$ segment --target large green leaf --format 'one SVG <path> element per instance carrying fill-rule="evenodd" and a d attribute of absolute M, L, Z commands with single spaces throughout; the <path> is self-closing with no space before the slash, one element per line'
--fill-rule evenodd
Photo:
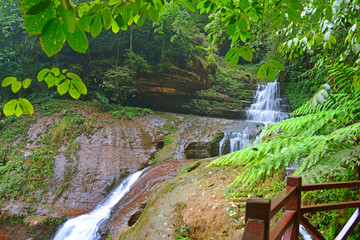
<path fill-rule="evenodd" d="M 225 61 L 226 59 L 226 61 L 230 60 L 230 59 L 238 50 L 238 48 L 234 48 L 236 47 L 232 48 L 231 48 L 227 53 L 224 58 Z"/>
<path fill-rule="evenodd" d="M 81 95 L 76 89 L 73 85 L 74 84 L 70 84 L 69 90 L 68 90 L 71 97 L 75 99 L 78 99 Z"/>
<path fill-rule="evenodd" d="M 56 82 L 57 78 L 58 77 L 56 77 L 51 73 L 49 73 L 44 79 L 48 86 L 48 88 L 50 88 L 54 86 Z"/>
<path fill-rule="evenodd" d="M 99 14 L 97 14 L 92 21 L 90 28 L 90 32 L 92 37 L 95 38 L 102 32 L 103 24 L 102 26 L 101 15 Z"/>
<path fill-rule="evenodd" d="M 54 67 L 49 71 L 54 74 L 54 76 L 58 77 L 60 74 L 60 69 L 56 67 Z"/>
<path fill-rule="evenodd" d="M 122 10 L 122 15 L 124 22 L 128 24 L 129 26 L 132 23 L 133 17 L 131 9 L 129 7 L 125 7 L 125 5 Z"/>
<path fill-rule="evenodd" d="M 94 15 L 89 16 L 85 15 L 83 15 L 79 20 L 76 25 L 77 26 L 82 30 L 89 32 L 90 32 L 90 27 L 92 22 L 94 18 Z"/>
<path fill-rule="evenodd" d="M 72 80 L 77 79 L 75 80 L 80 80 L 81 81 L 80 75 L 79 77 L 77 74 L 70 72 L 68 74 L 67 72 L 67 77 Z"/>
<path fill-rule="evenodd" d="M 20 81 L 16 81 L 12 83 L 11 88 L 12 92 L 15 93 L 16 93 L 20 90 L 22 86 L 22 82 Z"/>
<path fill-rule="evenodd" d="M 292 21 L 297 22 L 301 20 L 301 17 L 300 12 L 294 9 L 290 8 L 288 8 L 288 11 L 287 11 L 289 19 Z"/>
<path fill-rule="evenodd" d="M 71 82 L 72 84 L 79 93 L 85 95 L 87 94 L 87 90 L 86 86 L 82 81 L 81 79 L 77 74 L 73 73 L 69 73 L 68 72 L 67 77 L 71 79 Z"/>
<path fill-rule="evenodd" d="M 237 64 L 239 60 L 240 52 L 238 51 L 236 51 L 235 54 L 232 55 L 229 61 L 229 63 L 230 67 L 234 68 Z"/>
<path fill-rule="evenodd" d="M 23 112 L 28 115 L 31 116 L 33 115 L 34 111 L 33 105 L 26 99 L 24 98 L 19 98 L 18 102 Z"/>
<path fill-rule="evenodd" d="M 71 5 L 67 6 L 65 2 L 66 1 L 61 1 L 61 3 L 58 8 L 58 12 L 61 17 L 63 20 L 67 31 L 71 33 L 75 33 L 76 17 L 75 12 Z"/>
<path fill-rule="evenodd" d="M 86 86 L 81 80 L 77 79 L 73 79 L 71 82 L 76 89 L 79 93 L 85 95 L 87 94 L 87 90 Z"/>
<path fill-rule="evenodd" d="M 60 95 L 64 95 L 68 90 L 70 85 L 70 80 L 66 79 L 63 83 L 58 85 L 57 88 L 57 90 Z"/>
<path fill-rule="evenodd" d="M 251 62 L 253 57 L 253 54 L 250 48 L 246 46 L 242 46 L 239 50 L 240 56 L 245 60 L 249 62 Z"/>
<path fill-rule="evenodd" d="M 123 19 L 122 15 L 118 15 L 115 19 L 115 20 L 117 24 L 120 29 L 126 31 L 127 29 L 127 25 L 125 21 Z"/>
<path fill-rule="evenodd" d="M 285 70 L 283 65 L 279 62 L 276 60 L 270 60 L 269 63 L 270 65 L 274 67 L 274 68 L 278 70 L 283 71 Z"/>
<path fill-rule="evenodd" d="M 195 2 L 190 0 L 186 0 L 185 5 L 186 3 L 187 8 L 192 12 L 196 12 L 195 3 Z"/>
<path fill-rule="evenodd" d="M 48 68 L 45 68 L 43 69 L 39 72 L 37 76 L 37 80 L 40 82 L 43 81 L 46 76 L 50 71 Z"/>
<path fill-rule="evenodd" d="M 17 81 L 17 78 L 13 77 L 7 77 L 2 81 L 1 85 L 2 87 L 6 87 L 12 84 Z"/>
<path fill-rule="evenodd" d="M 320 18 L 322 14 L 324 9 L 325 9 L 325 4 L 322 4 L 318 6 L 313 16 L 316 22 L 317 21 L 320 19 Z"/>
<path fill-rule="evenodd" d="M 109 6 L 110 6 L 121 3 L 124 1 L 122 0 L 111 0 L 108 2 Z"/>
<path fill-rule="evenodd" d="M 116 21 L 114 20 L 116 19 L 112 19 L 112 26 L 111 27 L 113 32 L 116 34 L 120 31 L 120 29 Z"/>
<path fill-rule="evenodd" d="M 277 73 L 274 67 L 270 66 L 269 66 L 267 70 L 267 72 L 266 76 L 269 81 L 273 82 L 275 81 L 277 77 Z"/>
<path fill-rule="evenodd" d="M 151 20 L 155 22 L 158 21 L 159 17 L 159 14 L 155 7 L 151 6 L 150 5 L 149 12 L 149 16 Z M 194 3 L 192 3 L 192 5 L 195 11 Z"/>
<path fill-rule="evenodd" d="M 325 18 L 329 21 L 331 22 L 332 20 L 333 13 L 332 8 L 331 6 L 327 6 L 325 12 Z"/>
<path fill-rule="evenodd" d="M 30 78 L 26 78 L 23 82 L 22 84 L 24 89 L 27 89 L 30 85 L 32 80 Z"/>
<path fill-rule="evenodd" d="M 263 64 L 260 68 L 257 73 L 257 77 L 259 80 L 265 77 L 267 73 L 267 70 L 269 65 L 267 64 Z"/>
<path fill-rule="evenodd" d="M 30 15 L 41 14 L 46 10 L 51 3 L 51 0 L 41 0 L 39 3 L 31 7 L 30 8 L 26 13 L 26 14 Z"/>
<path fill-rule="evenodd" d="M 19 102 L 20 101 L 18 101 L 15 107 L 15 114 L 18 118 L 19 117 L 23 114 L 23 110 L 20 105 Z"/>
<path fill-rule="evenodd" d="M 145 22 L 147 15 L 147 11 L 146 8 L 143 12 L 139 13 L 138 17 L 139 15 L 139 17 L 137 21 L 136 22 L 137 26 L 140 28 Z"/>
<path fill-rule="evenodd" d="M 102 22 L 105 29 L 106 30 L 107 30 L 111 27 L 112 23 L 112 17 L 111 13 L 109 9 L 107 9 L 102 12 Z"/>
<path fill-rule="evenodd" d="M 65 32 L 66 39 L 68 42 L 71 48 L 76 51 L 82 53 L 86 53 L 87 50 L 89 45 L 88 40 L 86 36 L 84 31 L 79 28 L 81 27 L 76 26 L 76 29 L 74 33 L 72 34 L 69 32 L 65 30 L 64 32 Z"/>
<path fill-rule="evenodd" d="M 19 0 L 20 8 L 22 14 L 24 15 L 33 7 L 37 5 L 42 1 L 44 0 L 31 0 L 33 1 L 25 0 Z"/>
<path fill-rule="evenodd" d="M 290 8 L 297 10 L 302 10 L 302 5 L 300 1 L 298 0 L 288 0 L 288 4 Z"/>
<path fill-rule="evenodd" d="M 51 19 L 45 26 L 40 36 L 40 43 L 43 50 L 47 55 L 49 57 L 53 56 L 61 50 L 65 40 L 65 35 L 63 31 L 63 25 L 60 21 L 59 19 Z"/>
<path fill-rule="evenodd" d="M 51 3 L 47 5 L 46 9 L 44 9 L 42 13 L 36 14 L 25 14 L 24 17 L 24 25 L 27 31 L 30 36 L 34 35 L 38 35 L 42 33 L 42 31 L 45 26 L 51 19 L 55 17 L 55 11 L 53 3 L 51 1 Z"/>
<path fill-rule="evenodd" d="M 14 99 L 8 102 L 4 105 L 3 111 L 6 117 L 13 115 L 15 113 L 15 109 L 17 104 L 17 99 Z"/>
<path fill-rule="evenodd" d="M 229 24 L 227 27 L 227 28 L 226 32 L 228 36 L 232 36 L 234 33 L 236 29 L 236 24 L 235 23 L 233 24 Z"/>

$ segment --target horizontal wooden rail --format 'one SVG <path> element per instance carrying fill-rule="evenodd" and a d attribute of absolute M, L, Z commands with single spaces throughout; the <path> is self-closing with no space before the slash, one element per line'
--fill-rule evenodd
<path fill-rule="evenodd" d="M 243 240 L 278 240 L 282 239 L 287 240 L 294 240 L 299 238 L 299 227 L 300 223 L 305 227 L 315 240 L 325 240 L 321 233 L 302 215 L 308 213 L 333 210 L 338 209 L 357 208 L 352 216 L 336 238 L 336 240 L 345 240 L 360 221 L 360 201 L 345 202 L 305 206 L 301 206 L 301 192 L 319 190 L 326 190 L 340 188 L 345 188 L 360 187 L 360 181 L 304 185 L 301 184 L 301 177 L 287 177 L 287 187 L 270 201 L 269 199 L 248 199 L 246 206 L 246 225 Z M 284 206 L 285 212 L 270 230 L 270 221 Z"/>
<path fill-rule="evenodd" d="M 271 218 L 283 207 L 284 207 L 287 202 L 295 195 L 296 187 L 292 186 L 293 187 L 289 187 L 278 194 L 275 198 L 271 200 L 271 204 L 270 217 Z"/>
<path fill-rule="evenodd" d="M 326 190 L 340 188 L 345 188 L 360 187 L 360 181 L 351 181 L 347 182 L 331 183 L 313 184 L 305 185 L 301 186 L 301 190 L 302 192 L 307 191 L 322 190 Z"/>
<path fill-rule="evenodd" d="M 307 206 L 302 206 L 301 209 L 301 214 L 315 212 L 326 211 L 340 209 L 352 208 L 356 208 L 360 207 L 360 201 L 353 201 L 351 202 L 346 202 L 327 204 L 323 204 Z"/>
<path fill-rule="evenodd" d="M 294 223 L 294 218 L 296 214 L 295 211 L 286 211 L 282 216 L 276 223 L 272 228 L 270 232 L 270 239 L 273 240 L 279 240 L 281 239 L 283 235 L 290 226 L 290 225 Z"/>

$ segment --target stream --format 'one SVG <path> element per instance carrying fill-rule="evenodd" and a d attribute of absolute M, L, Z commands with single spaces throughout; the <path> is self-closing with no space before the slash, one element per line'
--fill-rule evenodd
<path fill-rule="evenodd" d="M 253 103 L 250 107 L 246 112 L 247 120 L 249 122 L 256 122 L 260 125 L 264 125 L 274 123 L 285 119 L 289 117 L 289 114 L 286 112 L 289 108 L 286 102 L 286 100 L 280 97 L 280 84 L 276 81 L 274 82 L 270 82 L 266 85 L 257 85 L 257 88 Z M 225 132 L 223 138 L 219 144 L 219 155 L 222 155 L 242 149 L 250 145 L 254 139 L 254 137 L 250 135 L 248 127 L 247 127 L 241 132 L 232 131 L 228 132 Z M 225 149 L 225 144 L 230 141 L 230 147 L 229 152 L 224 151 Z"/>
<path fill-rule="evenodd" d="M 97 205 L 93 211 L 68 220 L 59 228 L 52 240 L 88 240 L 101 239 L 102 237 L 100 233 L 108 222 L 118 222 L 117 226 L 121 225 L 122 227 L 131 226 L 129 219 L 121 219 L 124 213 L 117 217 L 111 219 L 112 213 L 114 212 L 113 208 L 120 205 L 120 210 L 114 210 L 121 212 L 131 201 L 136 202 L 135 197 L 124 197 L 134 192 L 138 195 L 147 195 L 142 191 L 151 192 L 149 187 L 151 181 L 155 184 L 165 180 L 176 176 L 176 171 L 182 163 L 172 161 L 169 161 L 147 168 L 129 175 L 126 179 L 101 202 Z M 285 112 L 284 101 L 280 96 L 280 89 L 278 81 L 267 85 L 258 85 L 255 97 L 254 102 L 247 111 L 247 122 L 257 122 L 263 125 L 273 123 L 287 118 L 288 114 Z M 255 135 L 251 135 L 249 128 L 244 123 L 239 121 L 242 126 L 241 131 L 232 131 L 224 132 L 224 136 L 219 145 L 219 153 L 222 155 L 227 153 L 224 149 L 225 144 L 229 144 L 229 148 L 230 152 L 236 151 L 251 145 Z M 307 236 L 308 234 L 301 225 L 300 230 L 302 236 Z M 150 174 L 152 178 L 144 176 Z M 303 239 L 312 239 L 307 237 L 303 237 Z M 122 231 L 123 227 L 118 229 Z M 145 172 L 153 172 L 149 174 Z M 132 209 L 128 211 L 136 211 Z"/>
<path fill-rule="evenodd" d="M 104 202 L 100 203 L 92 212 L 85 214 L 79 216 L 71 219 L 64 223 L 55 235 L 54 240 L 61 240 L 92 239 L 98 239 L 101 237 L 98 232 L 99 226 L 110 217 L 111 210 L 125 195 L 129 191 L 131 187 L 146 169 L 142 170 L 130 175 L 126 179 L 106 198 Z"/>

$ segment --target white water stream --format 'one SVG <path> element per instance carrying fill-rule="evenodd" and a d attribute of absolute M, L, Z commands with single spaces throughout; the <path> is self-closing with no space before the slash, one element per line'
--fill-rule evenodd
<path fill-rule="evenodd" d="M 271 82 L 266 85 L 257 85 L 257 90 L 254 98 L 255 100 L 254 102 L 246 112 L 247 117 L 247 121 L 260 122 L 264 124 L 269 124 L 277 122 L 285 119 L 289 117 L 287 113 L 282 111 L 282 102 L 284 100 L 280 98 L 280 88 L 279 83 L 276 81 L 272 83 Z M 219 154 L 220 156 L 224 154 L 224 145 L 227 140 L 231 141 L 230 142 L 230 152 L 236 151 L 246 147 L 250 145 L 250 137 L 248 133 L 248 128 L 245 128 L 242 133 L 237 132 L 225 133 L 224 138 L 220 141 L 219 146 Z M 312 240 L 312 237 L 301 224 L 299 230 L 301 238 L 305 240 Z M 286 169 L 290 175 L 297 168 L 297 164 L 292 166 L 288 166 Z"/>
<path fill-rule="evenodd" d="M 258 122 L 264 124 L 268 124 L 277 122 L 286 119 L 289 115 L 285 112 L 283 112 L 282 103 L 283 99 L 280 98 L 280 84 L 276 81 L 274 82 L 270 82 L 266 85 L 257 85 L 257 90 L 254 98 L 254 102 L 246 112 L 247 117 L 247 121 Z M 219 155 L 223 155 L 226 142 L 230 140 L 230 153 L 244 148 L 251 144 L 250 140 L 250 136 L 248 133 L 248 128 L 245 128 L 243 132 L 234 132 L 226 133 L 222 139 L 219 144 Z"/>
<path fill-rule="evenodd" d="M 131 187 L 141 175 L 145 170 L 145 169 L 128 176 L 112 193 L 108 195 L 104 201 L 98 205 L 96 207 L 92 212 L 73 218 L 65 222 L 57 232 L 53 240 L 91 240 L 100 239 L 101 236 L 99 235 L 98 230 L 99 226 L 104 222 L 110 217 L 111 210 L 125 195 L 129 191 Z"/>
<path fill-rule="evenodd" d="M 255 96 L 255 101 L 246 112 L 247 120 L 250 121 L 261 122 L 265 124 L 274 123 L 286 119 L 288 116 L 288 114 L 282 111 L 281 103 L 283 99 L 280 98 L 280 84 L 276 81 L 274 82 L 270 82 L 266 85 L 257 85 L 257 90 Z"/>

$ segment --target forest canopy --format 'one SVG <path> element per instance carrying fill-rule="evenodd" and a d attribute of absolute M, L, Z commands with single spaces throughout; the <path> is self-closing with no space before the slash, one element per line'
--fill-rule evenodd
<path fill-rule="evenodd" d="M 354 67 L 355 75 L 353 79 L 353 85 L 358 86 L 360 82 L 358 75 L 358 71 L 360 47 L 360 35 L 358 29 L 359 4 L 357 0 L 320 1 L 316 0 L 303 1 L 297 0 L 246 0 L 234 1 L 225 0 L 183 1 L 145 0 L 127 1 L 115 0 L 105 1 L 31 0 L 18 0 L 25 28 L 29 36 L 36 36 L 35 43 L 39 41 L 42 49 L 48 57 L 52 57 L 62 49 L 65 42 L 76 52 L 85 53 L 89 45 L 89 37 L 96 38 L 104 30 L 110 30 L 116 34 L 134 24 L 141 28 L 147 18 L 155 22 L 162 22 L 164 17 L 162 14 L 169 5 L 180 5 L 192 12 L 207 13 L 212 24 L 207 24 L 207 33 L 213 42 L 207 49 L 209 55 L 215 53 L 217 44 L 222 41 L 224 32 L 231 41 L 231 47 L 224 57 L 233 68 L 238 62 L 240 57 L 247 61 L 251 62 L 253 58 L 253 52 L 270 40 L 278 45 L 277 50 L 292 59 L 304 55 L 310 55 L 320 48 L 327 52 L 331 52 L 332 61 L 339 62 L 345 61 Z M 45 81 L 49 88 L 55 86 L 61 96 L 68 92 L 72 98 L 78 99 L 82 95 L 87 94 L 87 89 L 85 85 L 77 74 L 55 66 L 50 69 L 46 68 L 40 71 L 37 76 L 38 81 Z M 31 116 L 34 111 L 32 104 L 26 99 L 21 97 L 22 91 L 29 87 L 33 81 L 26 75 L 21 79 L 10 76 L 2 80 L 2 87 L 11 87 L 11 91 L 18 94 L 18 98 L 9 101 L 3 108 L 6 117 L 15 114 L 19 117 L 23 112 Z M 279 61 L 272 59 L 261 66 L 257 74 L 258 79 L 266 77 L 271 81 L 276 80 L 278 71 L 284 70 L 283 66 Z M 313 107 L 324 102 L 319 94 L 312 102 Z M 11 23 L 20 19 L 10 19 Z M 333 51 L 336 45 L 338 50 Z"/>

